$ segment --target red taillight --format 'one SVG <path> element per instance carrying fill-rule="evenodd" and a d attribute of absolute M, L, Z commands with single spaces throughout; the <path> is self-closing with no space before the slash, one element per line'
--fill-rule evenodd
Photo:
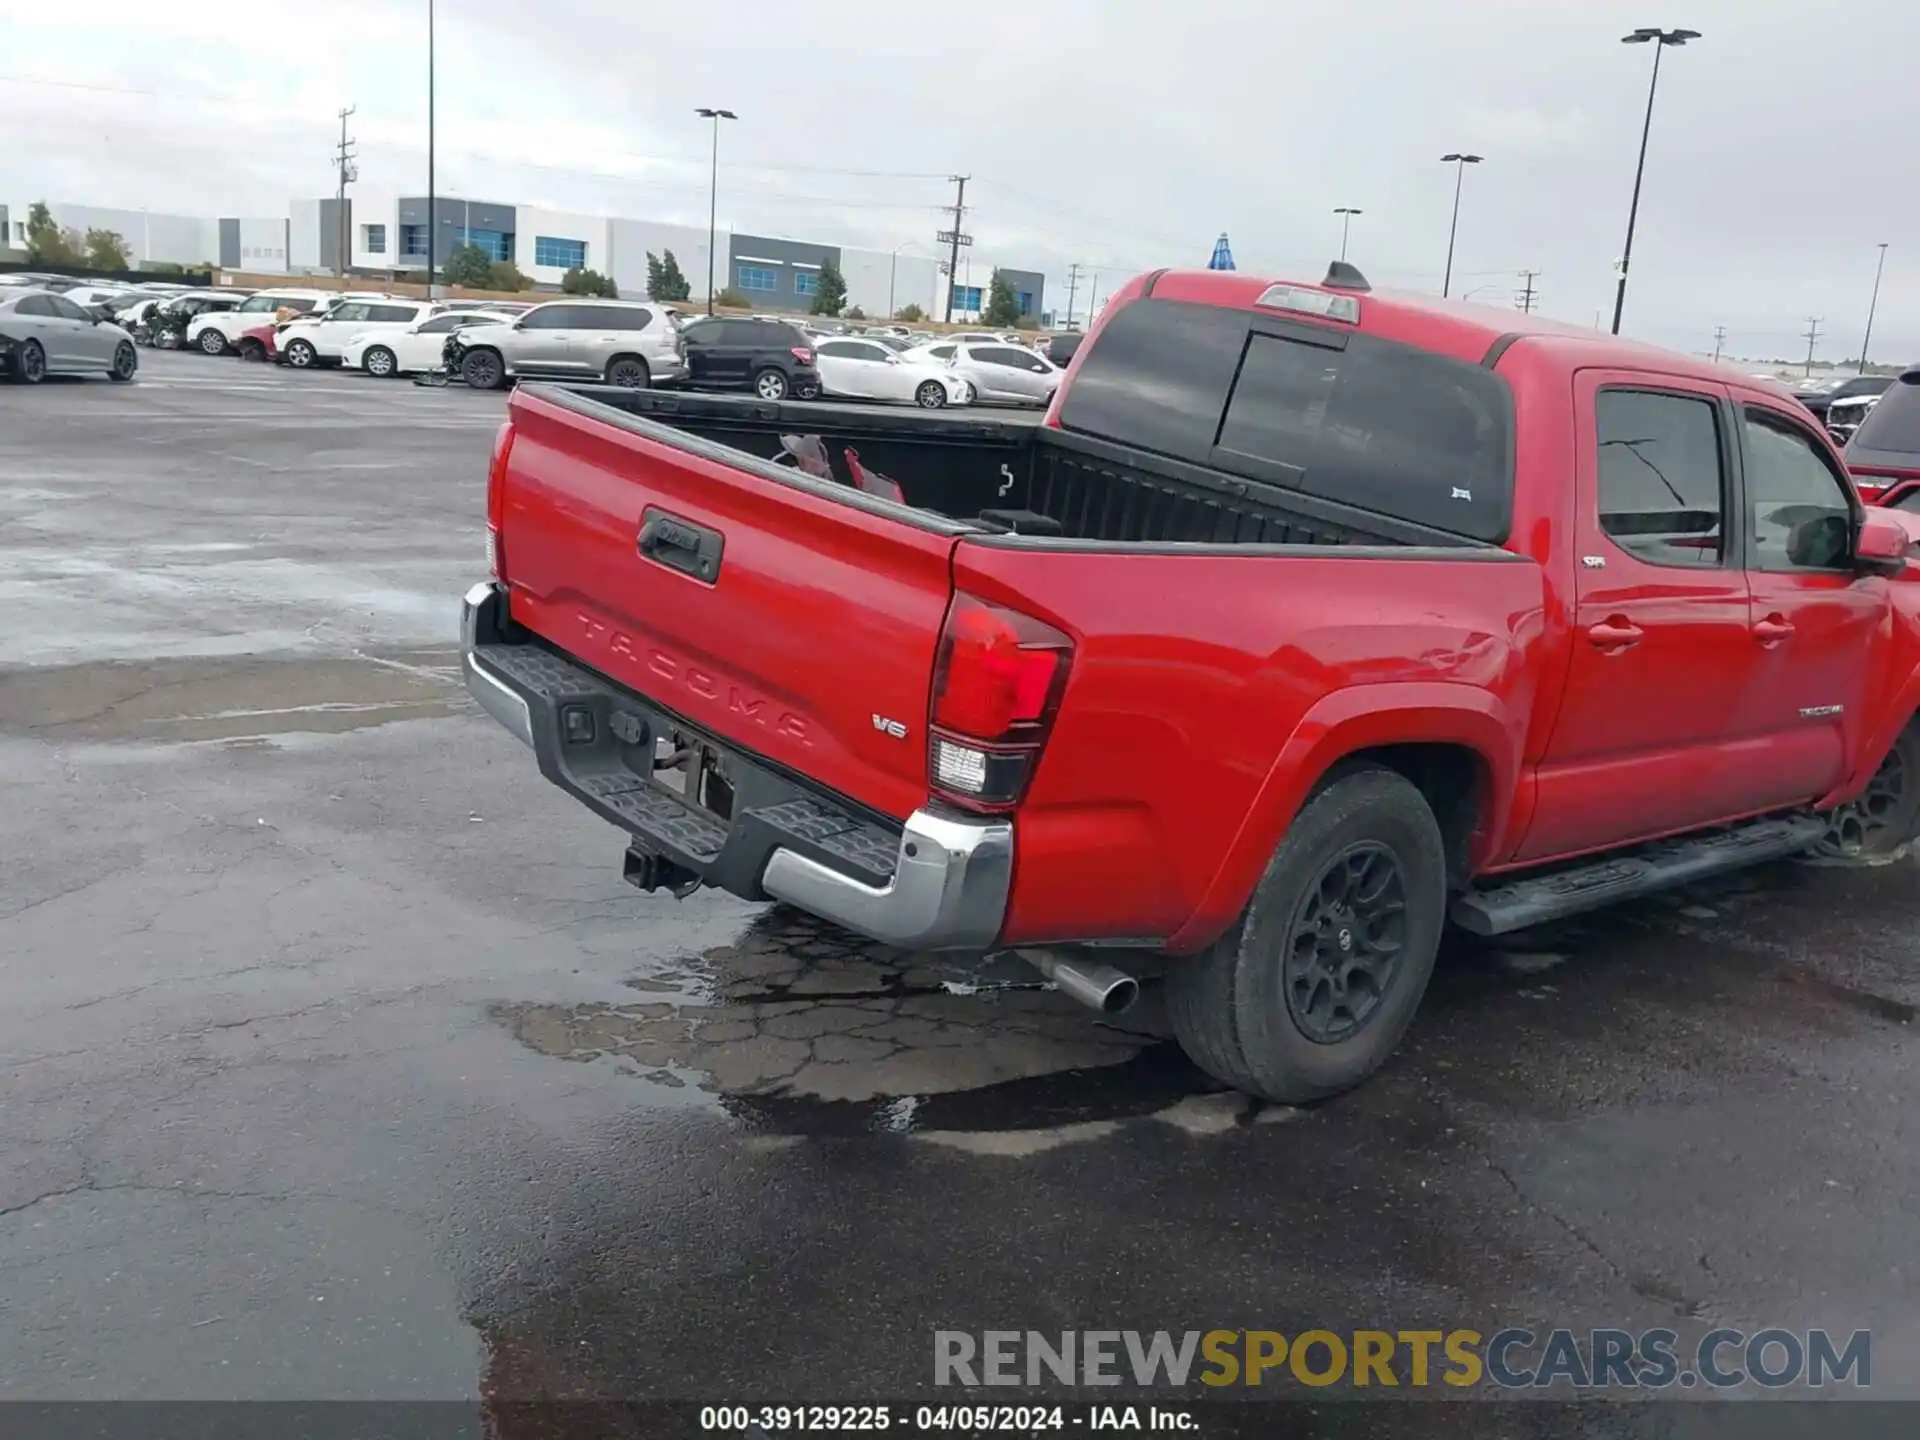
<path fill-rule="evenodd" d="M 1072 661 L 1072 640 L 1062 632 L 1033 617 L 957 593 L 949 609 L 936 657 L 929 760 L 930 784 L 945 797 L 972 808 L 1003 809 L 1018 803 L 1044 744 Z"/>
<path fill-rule="evenodd" d="M 507 580 L 506 561 L 502 533 L 504 521 L 506 482 L 509 456 L 514 432 L 512 422 L 502 423 L 497 432 L 489 464 L 486 515 L 489 570 L 496 580 Z"/>
<path fill-rule="evenodd" d="M 1909 480 L 1920 479 L 1920 469 L 1885 468 L 1866 466 L 1849 466 L 1849 472 L 1862 498 L 1870 503 L 1876 502 L 1882 494 L 1896 484 Z"/>
<path fill-rule="evenodd" d="M 801 365 L 812 365 L 814 358 L 814 353 L 811 348 L 803 346 L 790 347 L 790 352 Z"/>

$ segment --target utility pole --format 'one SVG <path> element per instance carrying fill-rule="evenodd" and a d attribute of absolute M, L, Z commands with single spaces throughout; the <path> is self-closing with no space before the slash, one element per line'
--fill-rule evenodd
<path fill-rule="evenodd" d="M 1077 288 L 1077 282 L 1082 266 L 1079 262 L 1073 262 L 1069 268 L 1069 301 L 1067 313 L 1066 329 L 1071 330 L 1073 326 L 1074 305 Z"/>
<path fill-rule="evenodd" d="M 341 127 L 341 136 L 335 161 L 338 171 L 337 205 L 338 209 L 338 246 L 336 274 L 344 279 L 350 266 L 351 254 L 351 230 L 347 205 L 347 185 L 357 179 L 356 152 L 351 148 L 356 142 L 348 136 L 348 120 L 357 110 L 357 106 L 348 106 L 338 111 Z"/>
<path fill-rule="evenodd" d="M 1804 377 L 1810 378 L 1816 342 L 1819 337 L 1819 327 L 1823 322 L 1822 317 L 1809 317 L 1809 329 L 1805 335 L 1809 345 Z"/>
<path fill-rule="evenodd" d="M 435 27 L 434 0 L 427 0 L 427 118 L 427 169 L 428 189 L 426 265 L 426 299 L 434 299 L 437 223 L 435 101 Z"/>
<path fill-rule="evenodd" d="M 1878 245 L 1879 258 L 1862 347 L 1858 373 L 1865 375 L 1868 363 L 1868 355 L 1875 312 L 1877 308 L 1877 297 L 1881 282 L 1888 243 L 1884 241 Z"/>
<path fill-rule="evenodd" d="M 1542 272 L 1538 270 L 1524 270 L 1519 273 L 1525 283 L 1517 299 L 1518 307 L 1525 313 L 1531 313 L 1538 292 L 1533 284 L 1534 279 Z"/>
<path fill-rule="evenodd" d="M 1726 331 L 1725 326 L 1717 326 L 1714 333 L 1715 341 L 1715 347 L 1712 358 L 1714 363 L 1718 364 L 1722 356 Z"/>
<path fill-rule="evenodd" d="M 1091 277 L 1090 298 L 1087 324 L 1090 329 L 1094 319 L 1094 308 L 1097 301 L 1098 273 L 1096 270 Z"/>
<path fill-rule="evenodd" d="M 964 195 L 966 183 L 970 177 L 955 175 L 948 178 L 957 185 L 956 200 L 951 208 L 953 219 L 950 247 L 947 294 L 944 317 L 946 323 L 951 323 L 953 314 L 954 288 L 958 281 L 958 256 L 965 212 Z"/>

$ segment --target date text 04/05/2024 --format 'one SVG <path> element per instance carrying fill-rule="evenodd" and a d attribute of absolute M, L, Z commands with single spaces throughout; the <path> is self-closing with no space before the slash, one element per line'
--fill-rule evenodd
<path fill-rule="evenodd" d="M 1198 1430 L 1198 1422 L 1187 1410 L 1152 1405 L 1030 1406 L 868 1404 L 864 1405 L 704 1406 L 699 1416 L 701 1430 L 745 1435 L 830 1431 L 891 1431 L 973 1434 L 986 1433 L 1028 1434 L 1074 1430 L 1181 1432 Z"/>

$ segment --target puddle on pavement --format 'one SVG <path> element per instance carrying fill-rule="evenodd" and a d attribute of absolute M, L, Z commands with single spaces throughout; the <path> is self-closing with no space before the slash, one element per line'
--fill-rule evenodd
<path fill-rule="evenodd" d="M 459 712 L 465 702 L 458 684 L 458 655 L 451 650 L 423 650 L 388 657 L 262 658 L 201 657 L 91 663 L 68 667 L 41 667 L 7 672 L 0 687 L 0 732 L 51 740 L 187 742 L 248 739 L 298 733 L 336 734 L 409 719 L 435 718 Z"/>
<path fill-rule="evenodd" d="M 1024 963 L 1010 956 L 963 959 L 910 954 L 860 939 L 783 906 L 758 915 L 737 942 L 635 979 L 632 1004 L 502 1005 L 494 1013 L 523 1043 L 542 1054 L 577 1062 L 610 1061 L 648 1083 L 675 1090 L 691 1084 L 763 1135 L 831 1135 L 1056 1130 L 1151 1113 L 1218 1089 L 1167 1040 L 1150 992 L 1134 1012 L 1106 1021 L 1046 987 Z"/>

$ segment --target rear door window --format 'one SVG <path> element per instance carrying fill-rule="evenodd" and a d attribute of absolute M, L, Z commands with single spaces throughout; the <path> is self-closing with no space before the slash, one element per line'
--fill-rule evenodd
<path fill-rule="evenodd" d="M 1108 321 L 1066 393 L 1059 418 L 1063 428 L 1199 464 L 1207 464 L 1247 336 L 1249 316 L 1242 312 L 1176 302 L 1144 300 L 1126 306 Z"/>
<path fill-rule="evenodd" d="M 1677 567 L 1718 566 L 1724 553 L 1725 478 L 1718 406 L 1705 397 L 1647 390 L 1601 390 L 1594 399 L 1598 452 L 1597 499 L 1602 529 L 1622 549 L 1649 564 Z"/>

